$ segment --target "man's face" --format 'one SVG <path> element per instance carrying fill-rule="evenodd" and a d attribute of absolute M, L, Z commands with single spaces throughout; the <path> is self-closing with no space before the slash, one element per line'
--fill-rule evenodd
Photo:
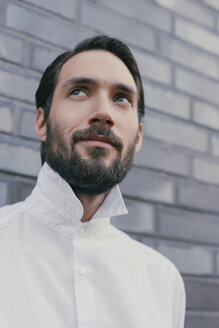
<path fill-rule="evenodd" d="M 122 180 L 130 168 L 135 151 L 140 148 L 142 139 L 142 125 L 139 126 L 137 108 L 137 90 L 135 82 L 129 70 L 121 60 L 111 53 L 103 50 L 93 50 L 79 53 L 67 61 L 62 67 L 51 105 L 49 117 L 44 135 L 40 134 L 40 140 L 45 141 L 46 151 L 46 162 L 55 170 L 78 192 L 98 194 L 110 189 Z M 40 114 L 39 112 L 36 121 L 36 130 L 39 126 Z"/>

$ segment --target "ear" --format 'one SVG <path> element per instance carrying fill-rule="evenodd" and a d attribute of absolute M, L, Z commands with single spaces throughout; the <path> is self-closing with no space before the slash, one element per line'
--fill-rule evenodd
<path fill-rule="evenodd" d="M 37 113 L 35 119 L 35 131 L 38 138 L 42 141 L 46 141 L 47 132 L 46 123 L 44 119 L 44 112 L 42 107 L 38 108 Z"/>
<path fill-rule="evenodd" d="M 141 122 L 139 125 L 139 128 L 137 140 L 135 150 L 135 152 L 137 152 L 141 149 L 143 138 L 143 125 Z"/>

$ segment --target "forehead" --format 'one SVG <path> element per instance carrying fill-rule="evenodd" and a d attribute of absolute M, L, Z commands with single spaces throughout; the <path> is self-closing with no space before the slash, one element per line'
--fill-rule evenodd
<path fill-rule="evenodd" d="M 110 83 L 122 83 L 126 84 L 130 86 L 136 90 L 136 85 L 132 75 L 127 67 L 118 57 L 111 53 L 107 51 L 103 50 L 91 50 L 89 51 L 85 51 L 78 54 L 69 59 L 63 66 L 60 73 L 59 78 L 59 85 L 64 83 L 70 79 L 74 77 L 82 77 L 80 76 L 91 78 L 96 80 L 100 83 L 106 81 Z"/>

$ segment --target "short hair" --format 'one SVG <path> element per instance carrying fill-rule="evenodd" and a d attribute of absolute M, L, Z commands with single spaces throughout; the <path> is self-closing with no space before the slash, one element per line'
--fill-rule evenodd
<path fill-rule="evenodd" d="M 139 122 L 143 118 L 145 105 L 144 104 L 144 94 L 141 77 L 139 71 L 138 66 L 135 59 L 130 50 L 126 44 L 114 38 L 109 37 L 104 35 L 101 35 L 86 39 L 80 43 L 72 50 L 65 52 L 57 57 L 46 69 L 42 76 L 35 96 L 36 100 L 36 104 L 37 108 L 42 107 L 44 112 L 44 120 L 47 121 L 55 89 L 58 82 L 59 76 L 61 70 L 63 65 L 72 57 L 79 53 L 86 51 L 93 50 L 104 50 L 110 52 L 119 58 L 127 67 L 132 75 L 137 87 L 138 93 L 138 104 L 137 102 Z"/>

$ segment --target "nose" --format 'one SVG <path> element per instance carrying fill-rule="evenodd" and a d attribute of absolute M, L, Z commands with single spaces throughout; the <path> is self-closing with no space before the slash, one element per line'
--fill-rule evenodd
<path fill-rule="evenodd" d="M 93 110 L 89 118 L 88 119 L 88 123 L 91 125 L 99 125 L 103 127 L 106 126 L 110 127 L 110 128 L 114 126 L 115 122 L 113 116 L 112 117 L 111 105 L 108 100 L 104 99 L 100 99 L 95 101 Z"/>

